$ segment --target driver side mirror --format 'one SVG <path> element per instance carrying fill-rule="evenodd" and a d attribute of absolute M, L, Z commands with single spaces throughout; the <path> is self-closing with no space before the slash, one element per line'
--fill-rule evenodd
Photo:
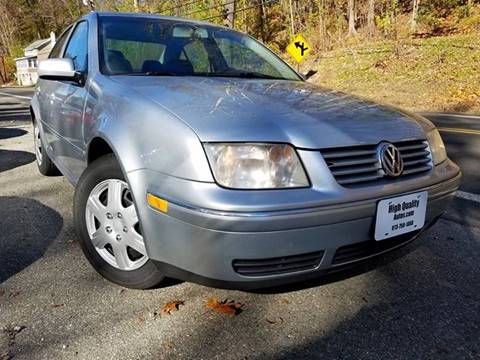
<path fill-rule="evenodd" d="M 82 84 L 83 80 L 83 74 L 79 72 L 74 69 L 73 60 L 66 58 L 50 58 L 52 59 L 47 59 L 40 62 L 38 68 L 38 75 L 40 79 L 50 80 L 65 81 L 73 81 Z"/>

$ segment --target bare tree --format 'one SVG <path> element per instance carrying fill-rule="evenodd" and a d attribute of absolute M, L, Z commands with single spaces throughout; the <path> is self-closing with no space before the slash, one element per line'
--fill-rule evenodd
<path fill-rule="evenodd" d="M 353 0 L 348 0 L 347 6 L 348 8 L 348 35 L 354 36 L 357 33 L 355 27 L 355 1 Z"/>
<path fill-rule="evenodd" d="M 411 19 L 411 30 L 414 31 L 416 30 L 417 26 L 417 22 L 418 12 L 420 0 L 413 0 L 412 14 Z"/>
<path fill-rule="evenodd" d="M 318 4 L 319 20 L 318 25 L 320 41 L 320 47 L 324 47 L 326 44 L 326 15 L 326 11 L 325 0 L 318 0 Z"/>
<path fill-rule="evenodd" d="M 467 7 L 468 15 L 471 15 L 471 12 L 473 4 L 473 0 L 468 0 L 467 3 Z"/>
<path fill-rule="evenodd" d="M 227 24 L 225 24 L 229 27 L 234 28 L 235 22 L 235 17 L 236 1 L 234 0 L 224 0 L 224 6 L 226 14 L 226 20 Z"/>
<path fill-rule="evenodd" d="M 375 0 L 368 0 L 368 8 L 367 21 L 368 33 L 370 37 L 374 35 L 375 29 Z"/>
<path fill-rule="evenodd" d="M 289 8 L 290 22 L 292 35 L 296 34 L 295 33 L 295 29 L 294 20 L 293 11 L 292 0 L 289 0 Z"/>

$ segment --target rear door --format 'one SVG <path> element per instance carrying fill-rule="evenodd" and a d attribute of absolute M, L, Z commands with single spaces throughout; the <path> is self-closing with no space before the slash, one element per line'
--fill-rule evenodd
<path fill-rule="evenodd" d="M 54 113 L 51 118 L 53 127 L 58 134 L 59 140 L 54 149 L 58 161 L 67 173 L 67 176 L 77 180 L 84 168 L 84 163 L 85 145 L 83 139 L 83 117 L 87 92 L 85 84 L 88 76 L 88 25 L 87 21 L 80 21 L 75 26 L 69 39 L 64 51 L 63 58 L 69 58 L 72 60 L 75 70 L 83 74 L 83 81 L 80 83 L 72 81 L 59 81 L 55 87 L 53 94 L 54 103 L 53 108 Z"/>

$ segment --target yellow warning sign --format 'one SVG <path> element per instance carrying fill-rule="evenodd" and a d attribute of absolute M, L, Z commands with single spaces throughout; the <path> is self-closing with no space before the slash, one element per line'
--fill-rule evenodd
<path fill-rule="evenodd" d="M 294 58 L 294 60 L 300 63 L 303 59 L 306 56 L 311 52 L 311 48 L 304 38 L 300 33 L 293 38 L 292 42 L 288 45 L 286 49 L 289 54 Z"/>

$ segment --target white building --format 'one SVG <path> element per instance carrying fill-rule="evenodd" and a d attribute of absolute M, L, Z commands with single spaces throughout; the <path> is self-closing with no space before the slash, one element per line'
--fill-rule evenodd
<path fill-rule="evenodd" d="M 55 35 L 51 32 L 50 38 L 38 40 L 32 43 L 24 49 L 24 57 L 18 58 L 15 59 L 17 72 L 16 72 L 18 84 L 22 86 L 32 86 L 36 84 L 38 77 L 37 69 L 39 61 L 46 59 L 48 56 L 55 43 Z"/>

